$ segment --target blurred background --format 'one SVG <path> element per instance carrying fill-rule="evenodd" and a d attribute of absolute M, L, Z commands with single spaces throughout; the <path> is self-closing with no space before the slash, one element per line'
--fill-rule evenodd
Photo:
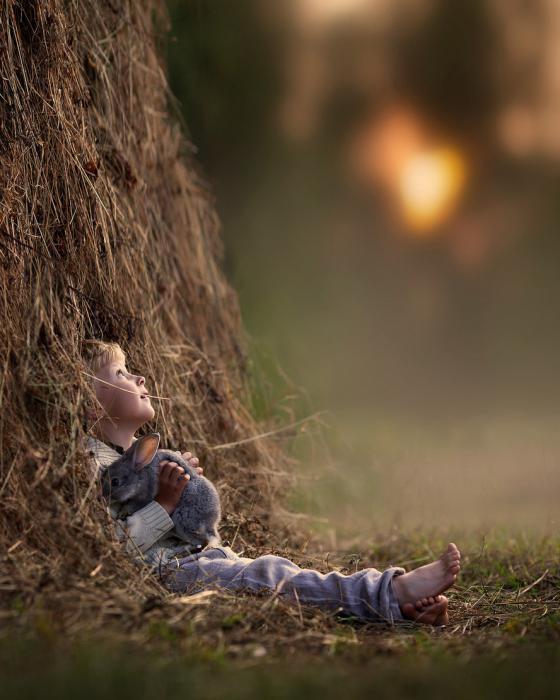
<path fill-rule="evenodd" d="M 287 423 L 320 412 L 287 446 L 301 462 L 302 481 L 290 500 L 293 510 L 305 513 L 338 544 L 341 537 L 358 539 L 383 529 L 503 527 L 511 531 L 556 531 L 560 514 L 560 275 L 560 3 L 553 0 L 314 0 L 168 0 L 173 27 L 166 43 L 171 85 L 215 198 L 226 245 L 226 272 L 239 294 L 244 321 L 251 337 L 255 412 L 263 417 L 280 416 Z"/>

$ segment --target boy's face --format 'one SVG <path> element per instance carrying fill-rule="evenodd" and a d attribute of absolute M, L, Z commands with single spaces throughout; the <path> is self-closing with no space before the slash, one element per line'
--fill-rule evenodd
<path fill-rule="evenodd" d="M 94 381 L 96 396 L 102 405 L 107 415 L 116 423 L 133 423 L 139 426 L 154 418 L 155 411 L 148 396 L 144 377 L 139 375 L 132 375 L 127 371 L 125 363 L 121 361 L 112 361 L 102 367 L 95 373 L 95 377 L 103 381 Z"/>

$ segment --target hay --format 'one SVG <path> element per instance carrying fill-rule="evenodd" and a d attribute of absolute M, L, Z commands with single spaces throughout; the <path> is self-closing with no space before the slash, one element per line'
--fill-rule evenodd
<path fill-rule="evenodd" d="M 195 452 L 221 493 L 225 515 L 221 534 L 250 556 L 303 542 L 282 516 L 278 505 L 291 483 L 287 460 L 273 440 L 253 439 L 272 426 L 258 426 L 248 410 L 247 340 L 242 327 L 237 298 L 220 269 L 223 249 L 211 196 L 192 159 L 193 147 L 186 142 L 175 120 L 158 43 L 168 22 L 160 3 L 153 0 L 115 3 L 105 0 L 0 0 L 0 60 L 1 177 L 0 245 L 1 279 L 0 403 L 2 410 L 0 488 L 0 581 L 2 618 L 8 619 L 27 611 L 48 610 L 60 628 L 98 627 L 165 593 L 155 578 L 136 568 L 116 544 L 83 451 L 85 409 L 93 394 L 81 361 L 82 339 L 99 338 L 118 341 L 127 353 L 131 371 L 142 371 L 153 394 L 169 398 L 160 402 L 151 428 L 161 432 L 164 446 Z"/>

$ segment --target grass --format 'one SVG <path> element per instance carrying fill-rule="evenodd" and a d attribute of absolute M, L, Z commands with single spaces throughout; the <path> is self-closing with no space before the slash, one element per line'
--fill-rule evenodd
<path fill-rule="evenodd" d="M 544 650 L 519 652 L 510 658 L 488 657 L 473 660 L 452 658 L 436 654 L 420 662 L 411 656 L 389 655 L 385 658 L 372 658 L 357 666 L 344 661 L 292 665 L 259 663 L 241 669 L 216 660 L 186 659 L 171 655 L 160 657 L 140 651 L 130 655 L 125 649 L 99 649 L 85 646 L 74 650 L 69 657 L 55 657 L 41 650 L 26 654 L 3 678 L 4 697 L 31 698 L 40 695 L 44 698 L 83 698 L 128 696 L 140 699 L 154 697 L 178 698 L 183 697 L 212 698 L 289 698 L 303 696 L 311 698 L 361 697 L 370 691 L 380 698 L 409 697 L 448 698 L 451 694 L 457 698 L 487 698 L 524 696 L 534 698 L 552 697 L 554 689 L 560 679 L 560 650 L 551 645 Z"/>
<path fill-rule="evenodd" d="M 210 602 L 179 617 L 163 606 L 146 607 L 141 621 L 119 620 L 114 628 L 128 633 L 96 635 L 60 633 L 47 610 L 30 625 L 18 625 L 0 644 L 3 697 L 79 697 L 154 696 L 170 697 L 233 698 L 337 697 L 342 693 L 354 697 L 373 690 L 378 697 L 459 697 L 491 698 L 517 694 L 533 698 L 552 697 L 560 679 L 560 573 L 558 567 L 560 538 L 513 537 L 507 533 L 497 532 L 483 538 L 472 533 L 457 539 L 463 543 L 463 570 L 459 583 L 450 592 L 451 624 L 443 629 L 407 624 L 393 628 L 328 614 L 306 606 L 298 607 L 268 595 L 235 596 L 219 593 Z M 429 547 L 441 547 L 446 537 L 420 534 L 387 539 L 372 548 L 328 558 L 330 563 L 346 572 L 374 563 L 379 567 L 415 558 L 421 564 Z M 20 617 L 26 616 L 17 600 L 14 604 Z"/>

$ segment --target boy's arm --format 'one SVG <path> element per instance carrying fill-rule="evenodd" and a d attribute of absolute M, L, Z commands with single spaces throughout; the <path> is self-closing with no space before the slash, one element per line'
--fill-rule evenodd
<path fill-rule="evenodd" d="M 142 554 L 153 545 L 160 538 L 174 527 L 173 521 L 165 508 L 154 500 L 127 517 L 121 518 L 116 510 L 108 508 L 110 514 L 115 521 L 117 536 L 120 542 L 125 542 L 126 551 L 131 554 L 136 554 L 139 550 Z M 95 456 L 89 456 L 90 464 L 96 475 L 100 473 L 102 466 Z"/>
<path fill-rule="evenodd" d="M 110 509 L 111 514 L 116 520 L 118 540 L 125 543 L 126 551 L 133 555 L 139 550 L 142 554 L 148 549 L 159 539 L 173 528 L 174 524 L 168 513 L 159 503 L 154 500 L 128 517 L 120 518 Z"/>

